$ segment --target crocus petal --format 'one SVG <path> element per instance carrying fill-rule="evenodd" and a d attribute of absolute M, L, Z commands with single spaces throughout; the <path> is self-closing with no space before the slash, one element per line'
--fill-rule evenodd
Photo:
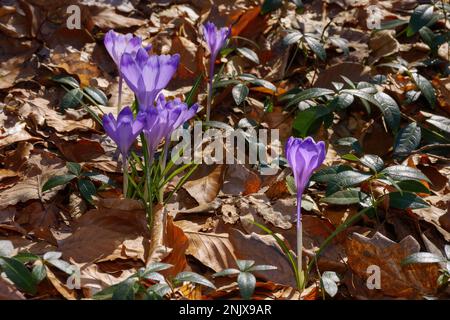
<path fill-rule="evenodd" d="M 291 137 L 286 144 L 286 155 L 288 162 L 292 169 L 298 193 L 302 193 L 307 185 L 312 174 L 323 162 L 325 158 L 325 144 L 321 141 L 317 143 L 310 137 L 303 140 Z"/>
<path fill-rule="evenodd" d="M 124 53 L 121 59 L 120 66 L 120 70 L 123 77 L 125 81 L 131 90 L 137 94 L 139 88 L 138 86 L 141 75 L 142 70 L 139 66 L 135 58 L 129 53 Z"/>

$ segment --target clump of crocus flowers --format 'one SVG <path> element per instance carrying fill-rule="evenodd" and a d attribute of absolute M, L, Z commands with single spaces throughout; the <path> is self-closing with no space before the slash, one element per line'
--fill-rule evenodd
<path fill-rule="evenodd" d="M 129 34 L 123 35 L 110 30 L 106 35 L 104 41 L 107 50 L 118 67 L 119 71 L 119 96 L 120 98 L 123 80 L 137 97 L 134 110 L 128 106 L 121 110 L 120 99 L 117 119 L 111 113 L 103 117 L 103 125 L 106 133 L 116 144 L 122 159 L 124 179 L 123 192 L 127 198 L 128 184 L 129 161 L 133 144 L 140 138 L 144 160 L 143 164 L 145 175 L 144 179 L 145 183 L 142 187 L 144 191 L 139 194 L 149 210 L 149 225 L 151 220 L 151 210 L 155 198 L 162 203 L 162 189 L 161 182 L 164 178 L 163 170 L 166 165 L 168 151 L 172 133 L 195 115 L 198 109 L 198 104 L 189 107 L 178 98 L 171 100 L 166 99 L 160 92 L 166 87 L 178 68 L 180 58 L 178 54 L 170 55 L 152 55 L 148 53 L 150 47 L 142 47 L 142 39 Z M 158 162 L 154 161 L 160 143 L 165 145 L 163 153 Z M 131 181 L 137 191 L 141 191 L 135 181 Z M 134 153 L 134 160 L 139 157 Z"/>
<path fill-rule="evenodd" d="M 315 142 L 313 138 L 309 137 L 303 139 L 290 137 L 287 142 L 285 151 L 287 160 L 293 172 L 295 184 L 297 189 L 297 270 L 300 284 L 299 285 L 301 290 L 304 286 L 304 276 L 302 264 L 302 250 L 303 244 L 302 233 L 303 235 L 302 221 L 301 206 L 302 196 L 309 182 L 311 176 L 316 169 L 322 164 L 325 159 L 326 153 L 324 141 Z"/>

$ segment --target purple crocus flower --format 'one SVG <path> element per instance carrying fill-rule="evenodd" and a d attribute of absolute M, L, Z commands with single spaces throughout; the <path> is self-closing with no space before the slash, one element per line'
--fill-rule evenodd
<path fill-rule="evenodd" d="M 155 55 L 149 56 L 145 50 L 140 48 L 134 57 L 131 53 L 124 53 L 121 60 L 120 66 L 121 72 L 128 86 L 136 94 L 140 110 L 145 111 L 154 106 L 154 102 L 161 90 L 165 88 L 177 70 L 180 58 L 179 54 L 171 55 Z"/>
<path fill-rule="evenodd" d="M 302 271 L 302 227 L 301 204 L 302 195 L 307 185 L 312 174 L 324 161 L 326 154 L 325 145 L 323 141 L 316 142 L 310 137 L 303 139 L 291 137 L 287 140 L 286 149 L 286 157 L 289 164 L 292 169 L 297 190 L 297 251 L 298 269 L 299 275 Z"/>
<path fill-rule="evenodd" d="M 230 34 L 231 30 L 229 27 L 225 27 L 218 29 L 213 22 L 207 22 L 203 27 L 203 35 L 206 42 L 211 55 L 212 66 L 213 65 L 219 52 L 224 45 L 226 41 Z"/>
<path fill-rule="evenodd" d="M 150 158 L 152 160 L 158 146 L 163 139 L 166 138 L 166 153 L 169 144 L 171 134 L 179 127 L 194 116 L 198 109 L 197 103 L 190 108 L 179 99 L 167 101 L 163 95 L 160 95 L 157 100 L 156 107 L 151 107 L 140 113 L 145 114 L 145 123 L 143 131 L 145 137 Z"/>
<path fill-rule="evenodd" d="M 140 37 L 136 37 L 129 33 L 124 35 L 116 32 L 113 30 L 109 30 L 106 34 L 104 38 L 104 44 L 108 52 L 113 60 L 119 68 L 121 59 L 124 53 L 128 53 L 135 56 L 140 48 L 142 48 L 142 40 Z"/>
<path fill-rule="evenodd" d="M 126 158 L 133 143 L 137 137 L 142 131 L 144 127 L 145 118 L 143 114 L 139 114 L 134 120 L 132 111 L 129 106 L 123 108 L 117 117 L 117 121 L 111 113 L 103 117 L 103 126 L 108 136 L 116 143 L 121 154 L 123 159 L 124 164 L 126 162 Z"/>
<path fill-rule="evenodd" d="M 129 33 L 124 35 L 116 32 L 113 30 L 109 30 L 106 34 L 104 38 L 104 44 L 108 52 L 115 63 L 119 69 L 119 83 L 118 108 L 118 112 L 120 112 L 121 106 L 122 89 L 123 77 L 120 68 L 120 64 L 123 54 L 127 53 L 135 58 L 140 49 L 144 50 L 141 53 L 145 52 L 147 57 L 147 51 L 151 49 L 151 44 L 144 49 L 142 49 L 142 41 L 141 37 L 136 37 Z"/>
<path fill-rule="evenodd" d="M 224 45 L 232 30 L 228 27 L 224 27 L 220 29 L 217 28 L 213 22 L 207 22 L 203 27 L 203 35 L 208 47 L 210 54 L 209 77 L 208 99 L 207 106 L 207 116 L 206 120 L 209 121 L 210 115 L 211 104 L 212 96 L 212 86 L 214 74 L 214 67 L 215 61 L 219 52 Z"/>

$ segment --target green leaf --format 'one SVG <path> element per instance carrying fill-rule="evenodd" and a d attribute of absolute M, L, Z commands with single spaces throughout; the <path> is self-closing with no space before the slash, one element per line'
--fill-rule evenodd
<path fill-rule="evenodd" d="M 401 193 L 399 192 L 392 192 L 388 194 L 390 206 L 397 209 L 413 209 L 428 208 L 429 204 L 415 194 L 414 193 L 406 192 Z"/>
<path fill-rule="evenodd" d="M 229 268 L 213 274 L 213 277 L 218 277 L 234 275 L 238 274 L 241 272 L 237 269 L 231 268 Z"/>
<path fill-rule="evenodd" d="M 331 113 L 331 109 L 324 106 L 319 106 L 315 107 L 312 107 L 303 111 L 297 113 L 296 117 L 293 124 L 293 128 L 298 136 L 303 138 L 309 135 L 315 130 L 318 129 L 325 116 Z"/>
<path fill-rule="evenodd" d="M 295 43 L 298 43 L 301 38 L 303 38 L 303 34 L 300 32 L 296 30 L 289 30 L 287 34 L 283 39 L 283 44 L 286 46 L 288 46 Z"/>
<path fill-rule="evenodd" d="M 400 123 L 400 110 L 398 105 L 396 101 L 390 96 L 383 92 L 379 92 L 374 95 L 375 100 L 379 103 L 377 105 L 382 113 L 388 127 L 395 132 L 397 131 Z"/>
<path fill-rule="evenodd" d="M 446 117 L 436 115 L 432 115 L 429 119 L 426 120 L 426 122 L 432 125 L 443 132 L 448 135 L 450 135 L 450 119 Z"/>
<path fill-rule="evenodd" d="M 325 271 L 322 275 L 321 279 L 323 287 L 325 291 L 330 297 L 334 297 L 337 293 L 338 291 L 338 287 L 337 282 L 338 284 L 340 280 L 338 276 L 335 272 L 329 271 Z"/>
<path fill-rule="evenodd" d="M 61 111 L 64 111 L 65 109 L 77 107 L 80 103 L 83 97 L 83 93 L 81 89 L 77 88 L 74 88 L 67 92 L 63 97 L 61 101 L 60 107 Z"/>
<path fill-rule="evenodd" d="M 236 260 L 236 262 L 240 271 L 248 271 L 248 269 L 252 267 L 255 263 L 255 261 L 253 260 Z"/>
<path fill-rule="evenodd" d="M 266 80 L 262 79 L 257 79 L 250 81 L 253 84 L 257 86 L 261 86 L 266 88 L 275 92 L 276 91 L 276 87 L 270 82 Z"/>
<path fill-rule="evenodd" d="M 168 284 L 164 283 L 158 283 L 149 287 L 146 292 L 150 299 L 155 300 L 157 300 L 162 299 L 165 295 L 169 294 L 172 290 Z"/>
<path fill-rule="evenodd" d="M 96 88 L 92 87 L 85 87 L 84 90 L 94 101 L 100 105 L 105 106 L 109 105 L 108 104 L 108 99 L 106 95 L 100 90 Z"/>
<path fill-rule="evenodd" d="M 36 283 L 40 283 L 47 275 L 46 268 L 45 270 L 45 265 L 41 263 L 39 263 L 35 265 L 32 270 L 32 275 L 36 282 Z"/>
<path fill-rule="evenodd" d="M 349 161 L 353 161 L 357 162 L 361 160 L 356 156 L 353 154 L 344 154 L 346 155 L 342 155 L 341 158 Z"/>
<path fill-rule="evenodd" d="M 174 279 L 174 281 L 182 283 L 183 282 L 189 282 L 198 284 L 215 289 L 215 288 L 214 284 L 204 277 L 198 274 L 193 272 L 185 271 L 186 272 L 181 272 L 176 275 Z"/>
<path fill-rule="evenodd" d="M 294 95 L 292 99 L 287 105 L 287 107 L 298 104 L 300 102 L 309 100 L 321 97 L 326 95 L 330 95 L 334 94 L 334 91 L 328 89 L 320 88 L 312 88 L 304 90 L 298 94 Z"/>
<path fill-rule="evenodd" d="M 123 281 L 115 286 L 112 297 L 113 300 L 134 300 L 136 292 L 137 292 L 137 278 L 132 277 Z"/>
<path fill-rule="evenodd" d="M 252 50 L 246 47 L 241 47 L 243 48 L 237 48 L 238 53 L 249 60 L 257 64 L 261 63 L 260 62 L 257 54 Z"/>
<path fill-rule="evenodd" d="M 0 257 L 9 257 L 12 255 L 14 251 L 14 247 L 11 241 L 7 240 L 0 240 Z"/>
<path fill-rule="evenodd" d="M 332 193 L 340 189 L 343 189 L 349 187 L 358 185 L 363 182 L 369 179 L 372 176 L 370 175 L 351 170 L 347 170 L 349 171 L 344 171 L 336 174 L 329 182 L 328 186 Z"/>
<path fill-rule="evenodd" d="M 357 139 L 353 137 L 347 137 L 337 140 L 337 145 L 341 146 L 345 146 L 350 147 L 359 154 L 362 154 L 363 152 L 362 147 L 358 140 L 359 139 Z"/>
<path fill-rule="evenodd" d="M 249 91 L 248 87 L 244 84 L 242 84 L 240 83 L 233 87 L 232 91 L 232 95 L 236 105 L 239 105 L 244 102 L 249 93 Z"/>
<path fill-rule="evenodd" d="M 248 272 L 241 272 L 238 277 L 237 281 L 240 292 L 241 295 L 243 299 L 247 300 L 251 299 L 252 296 L 256 285 L 256 279 L 254 275 L 252 273 Z"/>
<path fill-rule="evenodd" d="M 404 180 L 397 183 L 397 186 L 403 191 L 418 193 L 430 193 L 430 190 L 423 184 L 419 181 L 415 180 Z"/>
<path fill-rule="evenodd" d="M 356 204 L 367 200 L 368 195 L 364 193 L 354 189 L 349 189 L 351 190 L 345 190 L 339 191 L 327 197 L 321 199 L 321 201 L 332 204 L 341 205 L 343 205 Z"/>
<path fill-rule="evenodd" d="M 66 175 L 56 176 L 52 177 L 44 184 L 42 188 L 42 192 L 44 192 L 53 188 L 57 186 L 64 185 L 68 183 L 72 180 L 76 178 L 77 176 L 72 174 L 68 174 Z"/>
<path fill-rule="evenodd" d="M 0 267 L 5 273 L 9 280 L 10 280 L 21 290 L 33 295 L 36 293 L 36 287 L 37 283 L 30 271 L 19 261 L 13 258 L 1 257 L 0 260 Z"/>
<path fill-rule="evenodd" d="M 421 129 L 416 122 L 413 122 L 408 125 L 400 130 L 397 137 L 394 148 L 394 156 L 403 157 L 409 156 L 409 154 L 419 146 L 421 139 Z"/>
<path fill-rule="evenodd" d="M 67 85 L 73 88 L 79 88 L 80 86 L 78 82 L 75 78 L 71 76 L 67 76 L 63 75 L 64 76 L 56 76 L 52 78 L 52 80 L 58 83 Z"/>
<path fill-rule="evenodd" d="M 375 155 L 369 155 L 364 155 L 360 160 L 361 164 L 362 164 L 370 169 L 374 172 L 378 172 L 382 170 L 384 167 L 384 162 L 379 156 Z"/>
<path fill-rule="evenodd" d="M 407 30 L 407 36 L 409 37 L 413 35 L 421 29 L 422 27 L 426 26 L 433 20 L 433 16 L 434 10 L 433 6 L 429 4 L 424 4 L 416 7 L 410 19 L 409 24 Z"/>
<path fill-rule="evenodd" d="M 419 170 L 408 166 L 400 165 L 394 165 L 396 166 L 391 166 L 384 169 L 381 173 L 389 176 L 393 179 L 397 181 L 410 180 L 424 180 L 428 182 L 430 182 L 430 180 Z"/>
<path fill-rule="evenodd" d="M 313 37 L 304 35 L 306 36 L 304 38 L 310 48 L 316 55 L 318 57 L 323 61 L 327 60 L 326 59 L 326 52 L 324 47 L 322 43 L 317 39 Z"/>
<path fill-rule="evenodd" d="M 422 27 L 419 31 L 420 35 L 423 40 L 430 48 L 433 53 L 437 53 L 436 52 L 438 48 L 438 45 L 436 41 L 436 37 L 432 30 L 425 26 L 426 27 Z"/>
<path fill-rule="evenodd" d="M 157 272 L 168 269 L 173 267 L 173 265 L 171 264 L 156 262 L 155 263 L 151 263 L 150 265 L 146 267 L 144 272 Z"/>
<path fill-rule="evenodd" d="M 37 255 L 31 253 L 25 252 L 21 252 L 14 256 L 14 260 L 15 259 L 23 263 L 33 262 L 40 259 L 41 258 Z"/>
<path fill-rule="evenodd" d="M 75 174 L 73 175 L 79 176 L 81 173 L 81 169 L 82 169 L 80 164 L 73 162 L 67 162 L 66 165 L 70 173 Z"/>
<path fill-rule="evenodd" d="M 265 271 L 276 270 L 277 268 L 276 266 L 268 265 L 257 265 L 250 268 L 249 271 L 253 272 L 258 271 Z"/>
<path fill-rule="evenodd" d="M 432 85 L 426 78 L 421 75 L 417 73 L 412 73 L 412 76 L 415 83 L 420 90 L 421 92 L 432 108 L 434 108 L 436 104 L 436 97 L 434 89 Z"/>
<path fill-rule="evenodd" d="M 265 15 L 266 14 L 272 11 L 274 11 L 282 6 L 282 0 L 265 0 L 262 5 L 261 10 L 261 14 Z"/>
<path fill-rule="evenodd" d="M 333 166 L 324 168 L 318 171 L 312 175 L 310 180 L 317 182 L 324 183 L 325 183 L 332 179 L 339 173 L 345 171 L 351 170 L 353 169 L 349 166 L 345 165 L 341 165 L 337 166 Z"/>
<path fill-rule="evenodd" d="M 80 192 L 84 199 L 91 203 L 92 203 L 92 196 L 96 194 L 97 191 L 95 186 L 90 180 L 84 179 L 80 179 L 78 182 L 78 188 Z"/>
<path fill-rule="evenodd" d="M 447 261 L 444 257 L 434 254 L 427 252 L 419 252 L 411 255 L 404 259 L 401 263 L 402 266 L 410 264 L 421 263 L 426 263 L 424 264 L 431 263 L 439 263 Z"/>

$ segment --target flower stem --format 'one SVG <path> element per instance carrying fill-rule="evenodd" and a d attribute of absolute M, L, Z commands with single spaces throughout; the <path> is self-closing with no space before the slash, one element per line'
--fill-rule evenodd
<path fill-rule="evenodd" d="M 122 90 L 123 86 L 123 78 L 121 74 L 120 74 L 119 78 L 118 91 L 118 101 L 117 110 L 117 114 L 119 114 L 121 110 Z"/>
<path fill-rule="evenodd" d="M 128 160 L 126 156 L 124 155 L 122 155 L 122 162 L 123 180 L 123 194 L 124 198 L 127 198 L 128 184 Z"/>
<path fill-rule="evenodd" d="M 208 86 L 207 91 L 208 89 L 207 104 L 207 108 L 206 121 L 209 121 L 210 119 L 210 115 L 212 100 L 213 81 L 214 73 L 214 69 L 215 57 L 210 56 L 210 62 L 209 79 Z"/>
<path fill-rule="evenodd" d="M 302 197 L 302 193 L 298 193 L 300 194 L 297 197 L 297 269 L 300 285 L 300 289 L 299 287 L 300 293 L 304 288 L 305 284 L 304 281 L 304 277 L 302 265 L 302 257 L 303 239 L 302 230 L 303 232 L 302 222 L 301 207 Z"/>

